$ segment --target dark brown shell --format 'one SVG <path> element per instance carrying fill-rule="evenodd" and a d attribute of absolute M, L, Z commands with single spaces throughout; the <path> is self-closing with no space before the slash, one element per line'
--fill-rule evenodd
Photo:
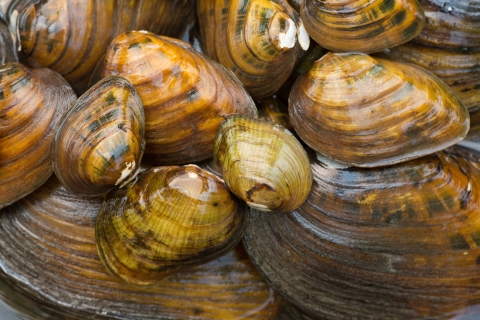
<path fill-rule="evenodd" d="M 54 134 L 62 117 L 76 98 L 75 93 L 65 80 L 57 73 L 48 69 L 40 69 L 32 70 L 18 63 L 8 63 L 0 68 L 0 209 L 25 196 L 43 184 L 53 172 L 51 153 L 53 145 Z"/>
<path fill-rule="evenodd" d="M 17 25 L 21 49 L 29 64 L 35 67 L 46 67 L 51 68 L 61 74 L 80 95 L 86 90 L 88 81 L 92 72 L 114 37 L 128 30 L 144 29 L 170 36 L 180 36 L 187 25 L 194 20 L 194 0 L 139 0 L 135 1 L 123 0 L 116 1 L 66 0 L 34 1 L 30 0 L 28 5 L 22 4 L 25 8 L 18 14 L 18 21 Z"/>
<path fill-rule="evenodd" d="M 244 238 L 246 249 L 261 273 L 275 289 L 312 318 L 327 319 L 390 319 L 449 319 L 458 311 L 480 302 L 480 195 L 478 191 L 480 187 L 480 157 L 463 158 L 450 150 L 392 166 L 368 169 L 347 168 L 324 157 L 312 158 L 312 169 L 314 173 L 314 184 L 307 200 L 299 209 L 283 215 L 274 215 L 252 211 L 249 228 Z"/>
<path fill-rule="evenodd" d="M 145 160 L 158 165 L 173 165 L 193 163 L 212 157 L 213 141 L 220 125 L 226 115 L 237 113 L 256 118 L 257 111 L 252 99 L 231 72 L 197 52 L 188 44 L 182 41 L 141 31 L 133 31 L 119 35 L 111 44 L 105 57 L 105 61 L 101 66 L 101 76 L 117 75 L 125 77 L 132 82 L 142 101 L 144 107 L 146 120 L 146 141 Z"/>
<path fill-rule="evenodd" d="M 143 319 L 235 319 L 239 318 L 260 319 L 273 319 L 277 313 L 281 303 L 280 297 L 263 281 L 241 246 L 211 262 L 180 273 L 165 280 L 159 288 L 139 289 L 120 282 L 106 272 L 98 256 L 95 241 L 95 221 L 102 202 L 101 198 L 84 198 L 68 193 L 53 176 L 45 185 L 30 195 L 0 212 L 0 298 L 30 319 Z"/>

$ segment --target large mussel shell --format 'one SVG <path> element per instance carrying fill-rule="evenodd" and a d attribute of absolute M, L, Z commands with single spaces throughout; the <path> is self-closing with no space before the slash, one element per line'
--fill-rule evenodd
<path fill-rule="evenodd" d="M 340 54 L 328 53 L 314 64 L 308 73 L 298 78 L 291 92 L 289 104 L 290 119 L 295 130 L 304 142 L 318 152 L 338 161 L 351 165 L 369 167 L 392 164 L 436 152 L 454 144 L 464 138 L 469 128 L 469 115 L 466 108 L 450 88 L 445 83 L 429 72 L 419 67 L 409 64 L 374 58 L 363 54 L 350 53 Z"/>
<path fill-rule="evenodd" d="M 100 211 L 96 226 L 96 235 L 99 254 L 109 273 L 131 284 L 141 286 L 151 286 L 156 285 L 165 278 L 179 271 L 208 262 L 226 253 L 240 241 L 246 227 L 247 213 L 246 206 L 232 195 L 220 178 L 196 166 L 189 165 L 182 167 L 154 167 L 142 173 L 124 188 L 109 193 Z"/>
<path fill-rule="evenodd" d="M 245 86 L 254 99 L 261 100 L 275 93 L 287 79 L 294 67 L 298 59 L 309 46 L 310 41 L 297 12 L 291 8 L 286 0 L 256 0 L 248 1 L 230 0 L 226 1 L 212 0 L 197 0 L 197 7 L 202 38 L 203 47 L 207 55 L 232 71 Z"/>
<path fill-rule="evenodd" d="M 23 9 L 18 15 L 17 27 L 20 40 L 21 51 L 31 65 L 51 68 L 61 74 L 75 89 L 80 94 L 85 91 L 89 78 L 97 63 L 105 52 L 112 39 L 123 32 L 134 29 L 143 29 L 172 36 L 179 36 L 188 23 L 194 18 L 194 0 L 139 0 L 135 1 L 123 0 L 118 1 L 58 0 L 49 1 L 30 1 Z"/>
<path fill-rule="evenodd" d="M 0 293 L 7 302 L 29 319 L 152 319 L 226 319 L 243 318 L 266 319 L 275 317 L 280 305 L 280 298 L 261 278 L 241 246 L 222 257 L 211 262 L 180 273 L 165 280 L 161 286 L 148 289 L 133 287 L 119 281 L 107 273 L 98 256 L 95 241 L 95 222 L 103 198 L 84 198 L 68 193 L 53 176 L 45 185 L 30 195 L 1 211 L 0 218 L 0 278 Z"/>
<path fill-rule="evenodd" d="M 145 127 L 145 120 L 142 103 L 131 83 L 124 78 L 112 76 L 104 79 L 91 88 L 74 103 L 62 120 L 55 136 L 53 151 L 53 165 L 55 173 L 67 190 L 74 194 L 91 196 L 105 194 L 116 186 L 128 181 L 135 174 L 139 168 L 145 145 L 144 135 Z"/>
<path fill-rule="evenodd" d="M 32 70 L 18 63 L 8 63 L 0 68 L 0 205 L 0 209 L 30 193 L 44 183 L 53 172 L 51 153 L 54 135 L 61 117 L 68 109 L 76 97 L 72 89 L 60 75 L 50 69 L 40 69 Z"/>
<path fill-rule="evenodd" d="M 305 27 L 312 38 L 323 47 L 333 51 L 342 52 L 361 52 L 368 53 L 377 52 L 406 42 L 414 38 L 421 32 L 424 22 L 424 13 L 422 7 L 417 0 L 380 0 L 376 1 L 360 0 L 305 0 L 300 10 Z"/>
<path fill-rule="evenodd" d="M 188 44 L 179 40 L 155 35 L 151 33 L 134 31 L 122 34 L 115 38 L 108 50 L 101 68 L 100 76 L 119 75 L 129 79 L 134 85 L 143 103 L 146 120 L 146 144 L 145 157 L 149 162 L 159 165 L 174 165 L 191 163 L 211 158 L 214 139 L 220 125 L 226 115 L 236 113 L 244 114 L 250 117 L 257 117 L 257 111 L 253 101 L 239 82 L 228 70 L 197 52 Z"/>
<path fill-rule="evenodd" d="M 304 204 L 296 210 L 284 215 L 271 215 L 255 211 L 251 212 L 250 225 L 244 238 L 247 251 L 262 274 L 271 285 L 295 305 L 314 318 L 329 319 L 417 319 L 422 318 L 435 319 L 480 302 L 480 173 L 480 157 L 465 159 L 452 152 L 441 152 L 421 158 L 388 167 L 374 168 L 347 168 L 320 155 L 311 158 L 314 177 L 312 191 Z"/>
<path fill-rule="evenodd" d="M 251 207 L 264 211 L 290 211 L 301 205 L 305 200 L 310 190 L 312 182 L 312 174 L 307 154 L 298 140 L 294 137 L 292 133 L 280 125 L 271 122 L 245 118 L 240 115 L 233 115 L 226 119 L 222 124 L 215 139 L 213 155 L 215 165 L 221 170 L 222 176 L 229 189 Z"/>

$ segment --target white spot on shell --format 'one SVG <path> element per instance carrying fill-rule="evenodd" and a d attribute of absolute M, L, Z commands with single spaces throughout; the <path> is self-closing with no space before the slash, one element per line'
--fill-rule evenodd
<path fill-rule="evenodd" d="M 465 252 L 462 254 L 467 255 L 468 255 L 468 252 Z"/>
<path fill-rule="evenodd" d="M 297 29 L 293 20 L 289 19 L 286 22 L 286 32 L 284 33 L 280 33 L 278 37 L 279 43 L 279 47 L 282 48 L 293 48 L 296 42 L 296 39 Z"/>
<path fill-rule="evenodd" d="M 265 205 L 260 204 L 251 202 L 246 202 L 248 206 L 256 210 L 261 211 L 268 212 L 272 211 Z"/>
<path fill-rule="evenodd" d="M 342 163 L 336 161 L 325 156 L 321 154 L 317 153 L 316 155 L 317 159 L 328 166 L 328 167 L 336 169 L 344 169 L 349 168 L 349 165 Z"/>
<path fill-rule="evenodd" d="M 188 173 L 189 178 L 196 179 L 194 178 L 198 178 L 198 174 L 194 172 L 188 172 Z"/>
<path fill-rule="evenodd" d="M 471 184 L 469 180 L 467 187 L 467 192 L 470 192 L 471 190 Z"/>
<path fill-rule="evenodd" d="M 133 162 L 127 162 L 126 165 L 125 169 L 122 170 L 121 176 L 117 181 L 115 184 L 116 185 L 120 184 L 122 181 L 126 179 L 135 168 L 135 161 L 131 161 Z"/>
<path fill-rule="evenodd" d="M 149 32 L 145 30 L 140 30 L 139 32 L 144 34 L 148 34 Z"/>
<path fill-rule="evenodd" d="M 293 135 L 289 130 L 285 128 L 284 131 L 285 133 L 291 136 L 293 136 Z"/>
<path fill-rule="evenodd" d="M 298 24 L 297 35 L 298 33 L 298 41 L 301 47 L 304 51 L 307 51 L 310 45 L 310 38 L 304 26 L 302 21 L 299 21 Z"/>
<path fill-rule="evenodd" d="M 448 7 L 447 9 L 449 12 L 453 11 L 453 8 L 452 7 Z"/>

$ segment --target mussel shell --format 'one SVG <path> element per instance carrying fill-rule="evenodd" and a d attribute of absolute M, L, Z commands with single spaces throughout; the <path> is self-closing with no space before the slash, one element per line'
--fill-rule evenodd
<path fill-rule="evenodd" d="M 421 31 L 424 24 L 424 13 L 422 7 L 417 0 L 380 0 L 376 1 L 362 0 L 304 0 L 300 12 L 306 28 L 312 38 L 323 47 L 336 52 L 355 52 L 374 53 L 404 43 L 416 37 Z"/>
<path fill-rule="evenodd" d="M 226 119 L 222 124 L 215 139 L 213 155 L 215 165 L 221 169 L 222 176 L 229 189 L 242 200 L 246 201 L 249 206 L 264 211 L 287 211 L 295 209 L 304 202 L 310 190 L 312 182 L 312 174 L 307 154 L 298 140 L 294 137 L 292 133 L 280 125 L 271 122 L 245 118 L 239 115 L 233 115 Z"/>
<path fill-rule="evenodd" d="M 259 115 L 259 119 L 269 121 L 276 123 L 289 130 L 289 131 L 293 131 L 293 128 L 290 122 L 288 111 L 288 107 L 278 98 L 272 96 L 257 103 L 257 108 Z"/>
<path fill-rule="evenodd" d="M 32 70 L 18 63 L 8 63 L 0 68 L 0 205 L 0 209 L 25 196 L 43 184 L 53 172 L 51 153 L 54 135 L 61 117 L 68 109 L 76 97 L 72 89 L 64 79 L 57 73 L 48 69 L 38 69 Z"/>
<path fill-rule="evenodd" d="M 312 191 L 306 201 L 299 209 L 283 215 L 273 215 L 252 211 L 250 217 L 250 225 L 244 238 L 247 251 L 261 273 L 272 287 L 313 318 L 328 319 L 442 319 L 467 306 L 480 303 L 480 246 L 480 173 L 479 169 L 480 157 L 475 157 L 476 165 L 452 152 L 440 152 L 432 155 L 388 167 L 374 168 L 347 168 L 322 156 L 311 159 L 314 176 Z"/>
<path fill-rule="evenodd" d="M 75 194 L 92 196 L 105 194 L 116 186 L 128 181 L 138 171 L 145 146 L 144 132 L 145 128 L 145 118 L 142 103 L 133 86 L 128 80 L 120 77 L 113 76 L 104 79 L 91 88 L 74 103 L 62 120 L 55 136 L 53 151 L 53 167 L 56 175 L 68 191 Z"/>
<path fill-rule="evenodd" d="M 229 71 L 197 52 L 188 44 L 179 40 L 155 35 L 151 33 L 133 31 L 118 35 L 110 45 L 101 68 L 101 76 L 119 75 L 129 79 L 134 85 L 143 103 L 146 120 L 146 139 L 147 147 L 145 153 L 146 160 L 156 165 L 175 165 L 192 163 L 211 158 L 213 141 L 220 125 L 226 115 L 236 113 L 244 114 L 250 117 L 257 117 L 257 111 L 253 101 L 239 82 Z"/>
<path fill-rule="evenodd" d="M 314 64 L 308 73 L 298 78 L 291 92 L 289 103 L 290 119 L 295 130 L 303 141 L 318 152 L 338 161 L 354 166 L 371 167 L 396 163 L 428 154 L 441 150 L 456 143 L 464 138 L 469 128 L 469 116 L 468 111 L 452 90 L 442 81 L 428 71 L 414 65 L 375 58 L 362 54 L 351 53 L 341 54 L 328 53 Z"/>
<path fill-rule="evenodd" d="M 0 17 L 0 66 L 10 62 L 18 62 L 17 51 L 14 46 L 12 36 L 9 30 L 5 21 Z"/>
<path fill-rule="evenodd" d="M 123 0 L 117 1 L 57 0 L 31 2 L 19 13 L 17 26 L 22 52 L 32 66 L 51 68 L 58 72 L 73 86 L 77 93 L 81 94 L 85 91 L 90 76 L 97 63 L 104 53 L 112 39 L 123 32 L 134 29 L 146 30 L 172 36 L 180 36 L 184 29 L 194 18 L 194 0 L 139 0 L 135 1 Z"/>
<path fill-rule="evenodd" d="M 149 289 L 132 287 L 107 274 L 98 256 L 95 241 L 95 221 L 103 199 L 96 197 L 83 198 L 67 192 L 53 176 L 46 184 L 30 195 L 1 211 L 0 218 L 0 296 L 25 317 L 32 319 L 157 319 L 230 319 L 243 318 L 264 319 L 275 318 L 282 300 L 262 279 L 244 251 L 242 246 L 238 246 L 224 256 L 211 262 L 180 273 L 165 280 L 161 286 Z"/>
<path fill-rule="evenodd" d="M 261 100 L 275 93 L 287 79 L 304 50 L 308 49 L 310 41 L 299 15 L 285 0 L 254 0 L 248 1 L 230 0 L 226 1 L 212 0 L 197 0 L 197 7 L 203 47 L 207 55 L 232 71 L 243 84 L 255 100 Z"/>
<path fill-rule="evenodd" d="M 238 243 L 246 228 L 247 213 L 246 206 L 229 192 L 222 179 L 196 166 L 189 165 L 182 167 L 155 167 L 142 173 L 124 188 L 109 193 L 100 211 L 96 225 L 96 235 L 99 254 L 109 273 L 130 284 L 141 286 L 151 286 L 156 285 L 165 278 L 181 270 L 208 262 L 226 253 Z"/>

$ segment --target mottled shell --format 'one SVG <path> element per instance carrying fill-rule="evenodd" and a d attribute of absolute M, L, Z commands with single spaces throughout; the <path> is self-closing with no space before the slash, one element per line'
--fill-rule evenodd
<path fill-rule="evenodd" d="M 53 172 L 50 156 L 53 144 L 54 135 L 61 117 L 65 113 L 76 98 L 75 93 L 65 80 L 57 73 L 48 69 L 41 69 L 31 70 L 18 63 L 8 63 L 0 68 L 0 209 L 32 192 L 46 181 Z"/>
<path fill-rule="evenodd" d="M 293 128 L 290 122 L 287 106 L 279 99 L 275 97 L 270 97 L 268 98 L 256 103 L 259 115 L 259 119 L 273 122 L 278 124 L 284 127 L 290 131 L 293 131 Z"/>
<path fill-rule="evenodd" d="M 9 30 L 5 21 L 0 17 L 0 66 L 10 62 L 18 62 L 17 51 L 14 46 L 12 36 Z"/>
<path fill-rule="evenodd" d="M 214 0 L 197 0 L 197 8 L 203 46 L 206 54 L 232 71 L 245 86 L 254 99 L 259 100 L 266 98 L 276 92 L 288 78 L 301 54 L 309 47 L 309 37 L 297 12 L 291 8 L 286 0 L 254 0 L 248 1 L 230 0 L 226 1 Z"/>
<path fill-rule="evenodd" d="M 146 119 L 146 146 L 145 157 L 149 162 L 159 165 L 174 165 L 191 163 L 211 158 L 213 141 L 220 125 L 226 115 L 236 113 L 244 114 L 251 117 L 257 117 L 257 111 L 253 101 L 235 77 L 221 66 L 197 52 L 185 42 L 140 31 L 124 33 L 115 38 L 108 50 L 101 68 L 101 76 L 120 75 L 129 79 L 134 85 L 143 103 Z"/>
<path fill-rule="evenodd" d="M 251 212 L 249 228 L 244 238 L 246 249 L 261 273 L 271 285 L 295 305 L 312 317 L 323 319 L 364 319 L 366 314 L 373 319 L 450 319 L 459 310 L 477 303 L 480 298 L 480 193 L 479 167 L 454 154 L 440 152 L 433 155 L 388 167 L 364 169 L 360 168 L 346 168 L 321 156 L 311 160 L 315 183 L 307 200 L 299 209 L 283 215 L 270 215 L 260 212 Z"/>
<path fill-rule="evenodd" d="M 194 19 L 194 0 L 121 0 L 117 1 L 63 0 L 35 1 L 30 0 L 28 5 L 19 13 L 12 12 L 12 16 L 18 15 L 17 26 L 22 54 L 26 57 L 29 64 L 36 67 L 40 66 L 51 68 L 60 73 L 73 87 L 80 95 L 85 91 L 89 78 L 97 63 L 105 52 L 112 39 L 123 32 L 134 29 L 143 29 L 172 36 L 180 36 L 184 29 Z"/>
<path fill-rule="evenodd" d="M 374 58 L 363 54 L 339 54 L 329 53 L 314 64 L 308 73 L 299 78 L 291 91 L 289 109 L 291 122 L 301 139 L 318 152 L 338 161 L 356 166 L 371 167 L 396 163 L 428 154 L 441 150 L 456 143 L 464 138 L 469 128 L 469 116 L 468 111 L 451 89 L 442 81 L 427 71 L 414 65 Z"/>
<path fill-rule="evenodd" d="M 0 216 L 0 269 L 0 297 L 28 319 L 142 319 L 146 320 L 171 319 L 273 319 L 279 309 L 281 299 L 262 279 L 240 245 L 222 257 L 211 262 L 180 273 L 165 280 L 161 286 L 149 289 L 133 287 L 118 280 L 107 273 L 98 256 L 95 241 L 95 221 L 103 199 L 94 197 L 84 198 L 68 193 L 53 176 L 48 182 L 32 194 L 1 211 Z"/>
<path fill-rule="evenodd" d="M 361 52 L 368 53 L 377 52 L 406 42 L 417 36 L 422 30 L 424 23 L 424 12 L 417 0 L 309 0 L 305 0 L 300 10 L 305 27 L 312 38 L 323 47 L 333 51 L 342 52 Z"/>
<path fill-rule="evenodd" d="M 168 276 L 185 269 L 208 262 L 226 253 L 239 242 L 246 226 L 245 222 L 247 213 L 246 206 L 230 194 L 223 181 L 214 175 L 195 166 L 189 165 L 182 167 L 156 167 L 142 173 L 124 188 L 109 193 L 100 211 L 96 226 L 96 235 L 99 254 L 109 273 L 130 284 L 141 286 L 154 286 Z"/>
<path fill-rule="evenodd" d="M 222 124 L 215 139 L 213 155 L 215 164 L 220 168 L 224 180 L 230 190 L 247 203 L 251 207 L 264 211 L 287 211 L 295 209 L 304 202 L 310 190 L 312 182 L 312 174 L 307 153 L 299 142 L 290 131 L 279 125 L 271 122 L 245 118 L 239 115 L 235 115 L 226 119 Z"/>
<path fill-rule="evenodd" d="M 428 47 L 413 43 L 409 43 L 391 49 L 383 54 L 390 59 L 403 62 L 412 63 L 424 68 L 433 73 L 441 79 L 452 89 L 468 110 L 470 115 L 470 129 L 468 133 L 468 137 L 480 135 L 480 52 L 459 52 L 442 48 Z"/>
<path fill-rule="evenodd" d="M 124 78 L 112 76 L 104 79 L 91 88 L 75 102 L 61 122 L 55 137 L 53 152 L 53 166 L 56 176 L 69 192 L 80 195 L 94 196 L 104 194 L 132 178 L 139 168 L 145 145 L 144 135 L 145 127 L 145 119 L 142 104 L 132 84 Z"/>

